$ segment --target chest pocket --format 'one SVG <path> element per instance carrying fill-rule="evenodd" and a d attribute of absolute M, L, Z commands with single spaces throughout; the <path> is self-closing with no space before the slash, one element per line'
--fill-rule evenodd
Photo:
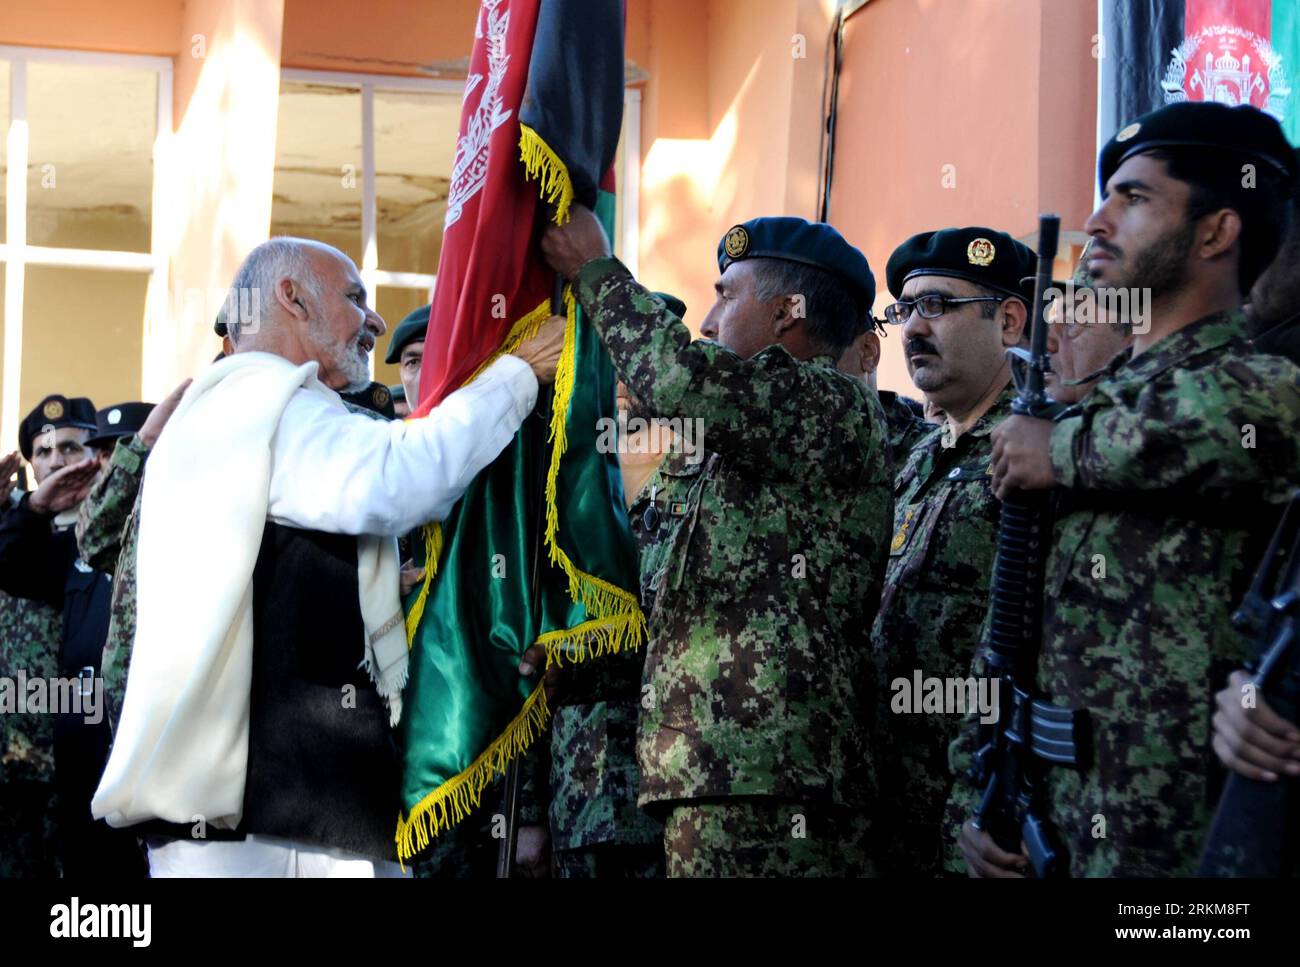
<path fill-rule="evenodd" d="M 966 560 L 973 552 L 993 547 L 996 534 L 998 506 L 988 489 L 990 480 L 987 460 L 976 460 L 940 473 L 918 501 L 898 507 L 890 554 L 891 558 L 905 558 L 903 580 L 926 582 L 932 579 L 942 584 L 951 581 L 953 569 L 981 566 L 979 560 Z M 960 518 L 946 521 L 944 515 L 949 509 Z M 942 526 L 947 533 L 937 533 Z"/>
<path fill-rule="evenodd" d="M 750 536 L 757 517 L 770 518 L 777 508 L 765 506 L 762 499 L 766 492 L 760 482 L 748 475 L 726 472 L 721 455 L 714 453 L 695 466 L 689 480 L 684 472 L 675 478 L 665 473 L 666 482 L 671 482 L 665 494 L 667 501 L 684 501 L 684 512 L 667 556 L 664 588 L 679 589 L 686 583 L 714 588 L 721 587 L 731 589 L 748 585 L 762 565 L 749 550 Z"/>

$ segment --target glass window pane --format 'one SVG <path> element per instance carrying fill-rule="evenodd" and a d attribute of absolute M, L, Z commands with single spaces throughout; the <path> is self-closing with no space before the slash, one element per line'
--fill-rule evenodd
<path fill-rule="evenodd" d="M 449 182 L 462 105 L 460 95 L 425 92 L 375 91 L 374 100 L 376 195 L 379 269 L 434 274 L 437 270 Z"/>
<path fill-rule="evenodd" d="M 90 397 L 100 407 L 139 398 L 142 382 L 142 344 L 148 274 L 141 272 L 125 272 L 46 266 L 27 266 L 25 278 L 22 378 L 20 390 L 20 415 L 25 415 L 48 393 Z"/>
<path fill-rule="evenodd" d="M 280 94 L 272 209 L 271 234 L 300 236 L 332 244 L 361 265 L 362 172 L 361 167 L 361 106 L 359 89 L 289 82 L 282 82 Z"/>
<path fill-rule="evenodd" d="M 375 303 L 376 310 L 387 324 L 387 333 L 379 340 L 375 352 L 375 379 L 391 386 L 400 383 L 399 367 L 395 364 L 390 365 L 383 362 L 388 350 L 393 333 L 402 319 L 412 311 L 431 302 L 426 290 L 387 286 L 379 286 Z"/>
<path fill-rule="evenodd" d="M 10 103 L 10 62 L 0 60 L 0 242 L 4 242 L 6 237 L 7 187 L 7 135 L 9 127 Z M 4 263 L 0 263 L 1 270 Z"/>
<path fill-rule="evenodd" d="M 4 354 L 4 298 L 6 283 L 5 263 L 0 260 L 0 379 L 3 374 Z"/>
<path fill-rule="evenodd" d="M 157 73 L 146 70 L 32 62 L 28 64 L 27 111 L 30 132 L 27 233 L 29 245 L 148 252 L 151 240 L 152 155 L 157 123 Z"/>

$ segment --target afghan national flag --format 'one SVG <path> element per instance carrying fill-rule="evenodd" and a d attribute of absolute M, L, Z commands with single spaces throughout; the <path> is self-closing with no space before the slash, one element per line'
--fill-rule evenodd
<path fill-rule="evenodd" d="M 1233 105 L 1249 103 L 1277 117 L 1292 144 L 1300 144 L 1300 9 L 1297 0 L 1101 0 L 1102 36 L 1098 102 L 1100 142 L 1104 144 L 1114 133 L 1138 116 L 1173 102 L 1211 100 Z"/>
<path fill-rule="evenodd" d="M 523 651 L 537 641 L 548 646 L 548 660 L 578 660 L 642 643 L 645 623 L 637 603 L 637 556 L 626 518 L 617 455 L 597 452 L 598 421 L 613 417 L 616 377 L 595 331 L 566 292 L 568 324 L 549 426 L 533 414 L 504 453 L 479 476 L 444 524 L 425 529 L 425 560 L 437 563 L 406 603 L 412 662 L 401 727 L 404 745 L 403 810 L 397 833 L 399 857 L 409 858 L 429 843 L 431 836 L 467 816 L 496 775 L 538 735 L 549 717 L 541 687 L 531 690 L 516 669 Z M 550 314 L 554 276 L 541 258 L 537 239 L 547 218 L 563 222 L 573 201 L 593 208 L 611 234 L 614 208 L 610 172 L 622 123 L 624 4 L 610 0 L 482 0 L 469 67 L 437 281 L 425 347 L 418 418 L 496 358 L 532 334 Z M 536 596 L 531 572 L 538 540 L 544 541 Z"/>

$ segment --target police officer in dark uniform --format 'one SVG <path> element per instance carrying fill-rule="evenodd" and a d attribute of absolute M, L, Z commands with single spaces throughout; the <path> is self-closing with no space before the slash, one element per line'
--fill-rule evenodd
<path fill-rule="evenodd" d="M 53 395 L 44 398 L 20 425 L 20 450 L 36 471 L 37 489 L 20 500 L 0 523 L 0 589 L 15 596 L 45 602 L 62 613 L 57 668 L 64 683 L 45 682 L 50 703 L 58 702 L 54 725 L 57 848 L 65 875 L 143 876 L 144 864 L 133 835 L 92 820 L 89 805 L 106 760 L 111 735 L 104 705 L 100 663 L 108 626 L 111 589 L 110 577 L 81 561 L 75 536 L 76 508 L 94 483 L 101 462 L 87 451 L 92 432 L 102 428 L 113 433 L 127 419 L 121 406 L 104 411 L 98 420 L 91 400 Z M 108 418 L 116 411 L 117 423 Z"/>

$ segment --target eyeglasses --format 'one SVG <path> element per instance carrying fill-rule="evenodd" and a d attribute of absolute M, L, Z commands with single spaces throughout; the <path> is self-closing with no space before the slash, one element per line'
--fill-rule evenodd
<path fill-rule="evenodd" d="M 942 316 L 951 306 L 969 303 L 988 301 L 1001 302 L 1009 297 L 995 296 L 965 297 L 957 298 L 934 294 L 929 294 L 913 300 L 901 300 L 887 307 L 884 314 L 887 321 L 895 325 L 901 325 L 907 322 L 914 308 L 923 318 L 932 319 Z"/>

